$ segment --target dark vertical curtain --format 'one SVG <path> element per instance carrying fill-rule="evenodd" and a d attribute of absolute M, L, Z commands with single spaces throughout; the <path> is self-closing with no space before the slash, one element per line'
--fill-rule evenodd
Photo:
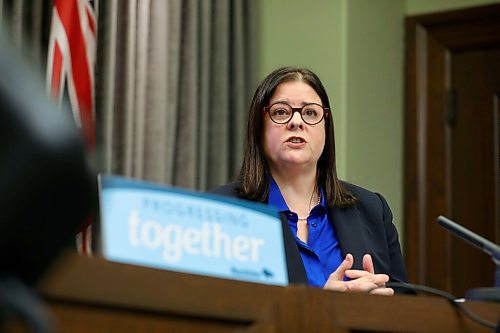
<path fill-rule="evenodd" d="M 238 174 L 242 156 L 245 118 L 256 82 L 257 62 L 256 0 L 103 0 L 95 2 L 98 16 L 97 59 L 95 74 L 97 149 L 95 156 L 96 168 L 100 171 L 161 183 L 202 190 L 224 183 Z M 0 0 L 0 28 L 31 58 L 41 77 L 45 78 L 47 50 L 53 1 L 41 0 Z"/>
<path fill-rule="evenodd" d="M 102 1 L 99 10 L 97 82 L 97 105 L 103 170 L 140 179 L 203 190 L 226 182 L 237 174 L 241 163 L 245 120 L 252 92 L 256 83 L 256 26 L 255 22 L 256 10 L 254 1 L 219 0 L 210 1 L 202 0 L 128 1 Z"/>

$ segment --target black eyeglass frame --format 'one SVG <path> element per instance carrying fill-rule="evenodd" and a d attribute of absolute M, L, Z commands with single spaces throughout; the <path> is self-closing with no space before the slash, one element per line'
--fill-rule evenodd
<path fill-rule="evenodd" d="M 315 125 L 321 122 L 321 121 L 329 116 L 331 112 L 330 108 L 323 107 L 323 106 L 317 103 L 308 103 L 299 108 L 295 108 L 288 104 L 289 103 L 281 102 L 277 102 L 267 106 L 263 107 L 263 112 L 268 114 L 268 115 L 271 120 L 272 121 L 277 124 L 286 124 L 292 119 L 295 112 L 299 112 L 301 118 L 304 122 L 305 123 L 309 125 Z M 278 122 L 271 117 L 270 110 L 272 106 L 278 104 L 282 104 L 286 105 L 290 107 L 292 111 L 289 119 L 283 122 Z M 302 113 L 302 110 L 309 105 L 315 105 L 320 106 L 323 110 L 323 116 L 317 122 L 313 123 L 311 123 L 305 120 Z"/>

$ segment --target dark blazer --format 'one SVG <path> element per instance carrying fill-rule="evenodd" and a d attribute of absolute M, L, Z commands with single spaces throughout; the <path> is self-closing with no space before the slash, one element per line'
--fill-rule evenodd
<path fill-rule="evenodd" d="M 372 256 L 375 272 L 388 274 L 391 281 L 406 282 L 406 273 L 399 243 L 397 231 L 392 221 L 392 213 L 385 199 L 379 194 L 348 183 L 342 183 L 346 188 L 358 198 L 357 204 L 349 208 L 329 207 L 329 216 L 336 232 L 343 257 L 348 253 L 352 254 L 354 258 L 353 269 L 362 270 L 362 258 L 365 253 Z M 307 283 L 306 273 L 293 235 L 288 225 L 286 218 L 282 213 L 282 219 L 285 248 L 287 258 L 288 272 L 290 283 Z M 210 190 L 209 192 L 220 195 L 239 198 L 239 183 L 235 182 Z"/>

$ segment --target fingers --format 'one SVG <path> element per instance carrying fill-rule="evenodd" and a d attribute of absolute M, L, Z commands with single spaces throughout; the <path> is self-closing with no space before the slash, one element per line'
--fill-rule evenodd
<path fill-rule="evenodd" d="M 390 296 L 394 295 L 394 290 L 391 288 L 377 288 L 370 291 L 369 294 L 374 295 Z"/>
<path fill-rule="evenodd" d="M 361 291 L 368 291 L 375 288 L 385 288 L 386 281 L 387 283 L 389 279 L 388 275 L 382 274 L 375 274 L 365 273 L 368 274 L 354 278 L 351 277 L 350 274 L 346 274 L 350 279 L 351 284 L 355 287 L 350 289 L 355 289 Z M 348 273 L 357 271 L 347 271 L 350 272 Z"/>
<path fill-rule="evenodd" d="M 385 274 L 373 274 L 365 271 L 355 270 L 348 270 L 346 271 L 345 272 L 345 276 L 352 280 L 357 279 L 364 278 L 364 280 L 370 281 L 374 282 L 378 284 L 385 283 L 389 281 L 389 276 Z"/>
<path fill-rule="evenodd" d="M 368 272 L 373 274 L 375 273 L 374 268 L 373 262 L 370 254 L 365 254 L 363 257 L 363 263 L 362 265 L 364 270 Z"/>
<path fill-rule="evenodd" d="M 324 287 L 324 289 L 345 292 L 364 292 L 375 295 L 384 295 L 389 296 L 394 294 L 394 290 L 391 288 L 386 288 L 385 283 L 389 281 L 389 276 L 385 274 L 375 274 L 373 262 L 371 255 L 367 254 L 363 255 L 363 270 L 352 270 L 354 259 L 351 254 L 347 254 L 344 260 L 337 269 L 336 271 L 331 274 Z M 344 277 L 348 277 L 350 281 L 344 281 Z"/>
<path fill-rule="evenodd" d="M 328 280 L 338 281 L 342 281 L 344 279 L 345 273 L 348 270 L 352 268 L 354 261 L 353 257 L 352 255 L 348 253 L 343 261 L 337 269 L 336 271 L 331 274 Z"/>
<path fill-rule="evenodd" d="M 345 276 L 346 271 L 352 268 L 354 261 L 352 254 L 347 254 L 344 260 L 339 266 L 336 271 L 331 274 L 330 275 L 324 286 L 324 290 L 325 289 L 336 291 L 347 291 L 348 287 L 345 281 L 343 281 Z"/>
<path fill-rule="evenodd" d="M 357 279 L 359 280 L 347 281 L 347 285 L 344 291 L 351 292 L 364 292 L 368 293 L 372 295 L 378 295 L 391 296 L 394 294 L 394 290 L 391 288 L 386 288 L 384 284 L 377 284 L 373 282 L 369 281 L 361 281 L 361 279 Z"/>
<path fill-rule="evenodd" d="M 371 295 L 376 295 L 391 296 L 394 294 L 394 290 L 391 288 L 385 288 L 384 286 L 380 286 L 374 283 L 370 282 L 364 282 L 355 280 L 353 281 L 329 281 L 325 284 L 324 289 L 342 292 L 363 292 L 368 293 Z"/>
<path fill-rule="evenodd" d="M 346 287 L 346 291 L 349 292 L 363 292 L 367 293 L 380 287 L 380 286 L 370 281 L 364 281 L 359 279 L 357 280 L 346 281 L 347 286 Z"/>
<path fill-rule="evenodd" d="M 331 278 L 329 279 L 328 279 L 323 288 L 323 289 L 328 290 L 336 291 L 340 292 L 344 292 L 348 291 L 348 285 L 346 281 L 337 281 L 331 279 Z"/>

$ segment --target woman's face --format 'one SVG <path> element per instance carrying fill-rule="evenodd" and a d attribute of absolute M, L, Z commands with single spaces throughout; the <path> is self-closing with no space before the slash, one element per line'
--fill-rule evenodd
<path fill-rule="evenodd" d="M 277 124 L 271 120 L 268 114 L 264 115 L 263 147 L 265 157 L 271 169 L 279 171 L 285 168 L 300 166 L 316 169 L 316 165 L 323 151 L 325 143 L 325 119 L 315 125 L 308 125 L 303 121 L 299 112 L 294 112 L 291 120 L 285 124 Z M 301 81 L 290 81 L 279 84 L 270 100 L 269 105 L 279 102 L 283 102 L 288 104 L 294 108 L 299 108 L 306 104 L 315 103 L 322 105 L 321 99 L 312 87 Z"/>

